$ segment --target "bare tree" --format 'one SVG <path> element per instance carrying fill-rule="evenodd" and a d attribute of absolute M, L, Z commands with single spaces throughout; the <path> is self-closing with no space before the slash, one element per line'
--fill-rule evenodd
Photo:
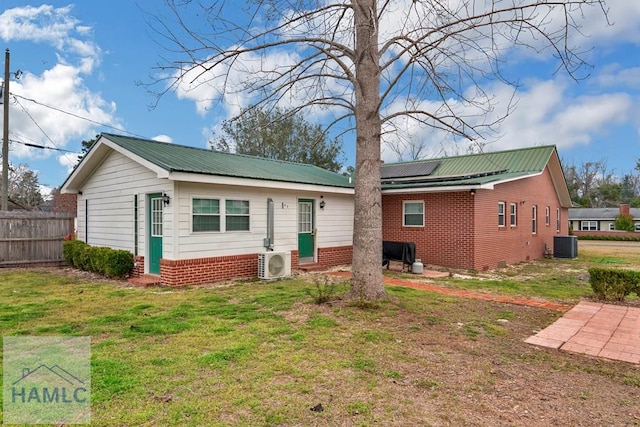
<path fill-rule="evenodd" d="M 398 127 L 399 120 L 410 120 L 414 125 L 451 134 L 455 139 L 480 140 L 509 114 L 511 105 L 499 106 L 491 94 L 481 88 L 492 79 L 516 87 L 500 70 L 507 55 L 531 48 L 538 54 L 552 53 L 560 67 L 576 79 L 584 61 L 573 39 L 580 36 L 581 21 L 598 15 L 606 17 L 604 0 L 377 0 L 253 0 L 245 2 L 214 0 L 199 2 L 187 0 L 166 0 L 173 18 L 152 17 L 152 28 L 170 44 L 169 59 L 159 67 L 155 83 L 160 87 L 157 96 L 175 90 L 179 96 L 197 99 L 199 108 L 212 108 L 214 103 L 238 111 L 250 104 L 258 107 L 281 106 L 291 110 L 330 115 L 328 122 L 338 133 L 356 130 L 355 208 L 351 297 L 369 300 L 385 298 L 381 267 L 382 225 L 380 163 L 381 138 Z"/>

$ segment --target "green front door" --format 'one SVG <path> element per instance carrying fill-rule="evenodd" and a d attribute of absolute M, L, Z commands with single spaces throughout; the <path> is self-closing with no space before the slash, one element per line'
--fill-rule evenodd
<path fill-rule="evenodd" d="M 299 259 L 301 263 L 309 263 L 314 261 L 315 244 L 314 211 L 314 201 L 310 199 L 300 199 L 298 202 L 298 243 Z"/>
<path fill-rule="evenodd" d="M 161 193 L 149 195 L 149 258 L 149 274 L 160 274 L 160 260 L 162 256 L 163 245 L 162 241 L 163 229 L 163 211 L 163 199 Z"/>

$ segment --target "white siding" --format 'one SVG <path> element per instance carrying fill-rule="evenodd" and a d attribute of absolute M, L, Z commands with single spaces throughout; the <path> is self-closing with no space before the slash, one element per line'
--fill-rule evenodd
<path fill-rule="evenodd" d="M 146 247 L 145 243 L 146 217 L 146 194 L 164 191 L 169 191 L 171 183 L 166 180 L 157 179 L 155 174 L 137 163 L 116 152 L 112 152 L 96 170 L 83 186 L 78 201 L 78 237 L 82 240 L 88 237 L 86 243 L 95 246 L 104 246 L 134 252 L 134 195 L 138 194 L 138 253 L 144 255 Z M 165 235 L 171 235 L 171 209 L 165 209 L 164 219 L 165 227 Z M 164 242 L 165 247 L 171 248 L 171 239 Z M 87 234 L 85 220 L 87 218 L 89 226 Z M 85 211 L 86 202 L 88 206 L 88 217 Z"/>
<path fill-rule="evenodd" d="M 319 198 L 316 201 L 317 235 L 317 243 L 319 247 L 331 247 L 348 246 L 352 245 L 353 239 L 353 229 L 354 205 L 353 196 L 349 195 L 323 195 L 326 205 L 324 209 L 318 209 Z"/>
<path fill-rule="evenodd" d="M 271 198 L 274 203 L 274 251 L 289 251 L 297 249 L 297 200 L 301 198 L 316 199 L 316 213 L 317 243 L 319 247 L 343 246 L 352 244 L 353 211 L 353 198 L 348 195 L 331 195 L 323 194 L 326 205 L 324 211 L 318 208 L 321 193 L 300 192 L 293 190 L 275 190 L 267 191 L 244 187 L 185 183 L 181 183 L 175 187 L 179 200 L 179 209 L 177 224 L 177 235 L 180 240 L 180 248 L 174 255 L 176 259 L 183 259 L 232 255 L 250 254 L 264 251 L 263 242 L 267 232 L 267 199 Z M 223 201 L 229 199 L 250 201 L 250 232 L 217 232 L 195 233 L 191 231 L 191 202 L 193 198 L 217 198 Z M 221 204 L 222 212 L 225 205 Z"/>

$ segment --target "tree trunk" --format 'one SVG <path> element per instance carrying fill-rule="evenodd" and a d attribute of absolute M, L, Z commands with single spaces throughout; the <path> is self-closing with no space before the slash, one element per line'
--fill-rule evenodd
<path fill-rule="evenodd" d="M 352 0 L 355 28 L 355 87 L 356 107 L 355 111 L 356 133 L 355 207 L 352 276 L 352 287 L 349 297 L 373 301 L 386 298 L 386 292 L 383 285 L 382 264 L 382 219 L 380 165 L 380 151 L 381 123 L 379 107 L 380 68 L 379 61 L 376 0 Z"/>

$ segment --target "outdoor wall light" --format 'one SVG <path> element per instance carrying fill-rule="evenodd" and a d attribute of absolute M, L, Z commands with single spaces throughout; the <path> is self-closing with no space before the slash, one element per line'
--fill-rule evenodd
<path fill-rule="evenodd" d="M 476 190 L 472 188 L 471 190 L 470 188 L 470 193 L 473 197 L 475 195 L 476 191 Z"/>
<path fill-rule="evenodd" d="M 163 192 L 162 195 L 163 202 L 165 206 L 170 204 L 170 196 L 167 194 Z"/>
<path fill-rule="evenodd" d="M 324 200 L 321 200 L 319 204 L 320 209 L 322 209 L 323 210 L 326 204 L 326 202 Z M 320 196 L 320 198 L 323 199 L 324 196 Z"/>

